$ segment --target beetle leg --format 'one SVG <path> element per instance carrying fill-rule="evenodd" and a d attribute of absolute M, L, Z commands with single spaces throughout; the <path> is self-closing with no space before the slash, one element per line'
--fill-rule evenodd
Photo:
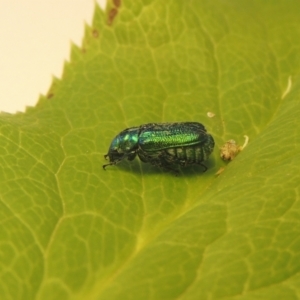
<path fill-rule="evenodd" d="M 113 162 L 107 163 L 109 164 L 104 164 L 103 167 L 104 170 L 106 170 L 106 167 L 110 165 L 115 165 L 121 161 L 122 159 L 118 160 L 117 160 Z"/>
<path fill-rule="evenodd" d="M 130 152 L 127 156 L 126 154 L 123 159 L 127 158 L 130 162 L 131 161 L 135 158 L 137 154 L 136 155 L 136 151 L 135 151 L 131 153 Z"/>
<path fill-rule="evenodd" d="M 110 165 L 115 165 L 116 163 L 115 161 L 114 163 L 110 163 L 106 164 L 103 165 L 103 169 L 106 170 L 106 167 Z"/>
<path fill-rule="evenodd" d="M 206 172 L 208 168 L 207 167 L 207 166 L 202 163 L 199 163 L 199 165 L 200 165 L 204 168 L 203 172 Z"/>
<path fill-rule="evenodd" d="M 169 164 L 165 164 L 167 165 L 162 165 L 161 167 L 166 170 L 171 172 L 174 173 L 175 176 L 178 176 L 179 175 L 179 171 L 178 170 L 171 167 L 173 165 Z"/>
<path fill-rule="evenodd" d="M 136 155 L 136 152 L 130 152 L 132 153 L 125 154 L 120 158 L 113 161 L 111 161 L 107 164 L 103 165 L 103 169 L 106 170 L 106 167 L 110 165 L 115 165 L 119 163 L 121 161 L 127 158 L 130 161 L 134 159 Z M 109 155 L 107 154 L 103 156 L 106 160 L 108 156 L 109 158 Z"/>
<path fill-rule="evenodd" d="M 177 176 L 179 175 L 179 171 L 177 169 L 173 168 L 174 166 L 173 160 L 171 159 L 170 161 L 171 156 L 165 153 L 163 153 L 158 157 L 159 159 L 159 163 L 157 164 L 155 164 L 165 170 L 173 172 L 175 176 Z"/>

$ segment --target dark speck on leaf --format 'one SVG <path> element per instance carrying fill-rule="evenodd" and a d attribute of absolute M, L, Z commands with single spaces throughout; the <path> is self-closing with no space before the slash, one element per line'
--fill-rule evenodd
<path fill-rule="evenodd" d="M 108 25 L 111 25 L 118 12 L 119 11 L 115 8 L 114 8 L 110 10 L 108 16 Z"/>
<path fill-rule="evenodd" d="M 121 0 L 113 0 L 113 2 L 116 7 L 120 7 L 121 4 Z"/>
<path fill-rule="evenodd" d="M 94 29 L 93 28 L 92 34 L 94 38 L 96 38 L 100 35 L 99 34 L 98 30 Z"/>
<path fill-rule="evenodd" d="M 51 99 L 54 95 L 55 94 L 51 92 L 47 94 L 47 99 Z"/>

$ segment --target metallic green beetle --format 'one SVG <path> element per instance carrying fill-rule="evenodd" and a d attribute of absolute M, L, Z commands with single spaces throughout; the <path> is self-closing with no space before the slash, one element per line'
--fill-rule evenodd
<path fill-rule="evenodd" d="M 179 171 L 175 170 L 180 166 L 182 167 L 195 164 L 202 165 L 205 172 L 208 168 L 201 163 L 208 159 L 214 148 L 214 140 L 212 136 L 208 134 L 204 126 L 197 122 L 182 122 L 180 123 L 151 123 L 126 129 L 117 135 L 112 141 L 107 154 L 103 157 L 108 158 L 110 163 L 103 165 L 103 169 L 110 165 L 114 165 L 125 159 L 132 160 L 138 155 L 142 162 L 149 163 L 167 170 L 171 170 L 176 173 Z"/>

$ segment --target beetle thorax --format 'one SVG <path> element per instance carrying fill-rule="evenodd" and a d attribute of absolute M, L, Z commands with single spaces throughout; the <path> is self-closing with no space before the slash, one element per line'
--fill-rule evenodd
<path fill-rule="evenodd" d="M 129 153 L 133 151 L 137 150 L 138 146 L 139 132 L 138 128 L 129 128 L 131 129 L 127 129 L 120 133 L 116 138 L 117 142 L 115 146 L 117 146 L 117 151 L 120 153 Z"/>

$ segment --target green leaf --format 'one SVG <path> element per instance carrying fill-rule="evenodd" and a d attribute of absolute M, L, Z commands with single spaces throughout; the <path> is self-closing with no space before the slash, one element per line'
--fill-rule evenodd
<path fill-rule="evenodd" d="M 36 107 L 16 115 L 0 114 L 0 252 L 1 272 L 0 291 L 1 299 L 188 299 L 298 299 L 300 295 L 300 192 L 299 188 L 300 110 L 300 9 L 298 1 L 213 0 L 157 1 L 113 0 L 104 13 L 96 7 L 93 25 L 87 28 L 82 47 L 72 46 L 70 62 L 66 62 L 62 80 L 54 79 L 48 94 L 40 99 Z M 171 122 L 175 121 L 197 121 L 203 123 L 216 140 L 216 147 L 204 174 L 199 166 L 185 169 L 177 177 L 136 160 L 102 169 L 105 154 L 113 137 L 125 128 L 151 122 Z M 227 165 L 219 158 L 219 148 L 230 138 L 243 145 L 245 135 L 250 137 L 249 145 L 231 162 Z M 218 176 L 214 175 L 221 167 L 226 169 Z M 207 112 L 215 113 L 215 117 L 209 118 Z"/>

